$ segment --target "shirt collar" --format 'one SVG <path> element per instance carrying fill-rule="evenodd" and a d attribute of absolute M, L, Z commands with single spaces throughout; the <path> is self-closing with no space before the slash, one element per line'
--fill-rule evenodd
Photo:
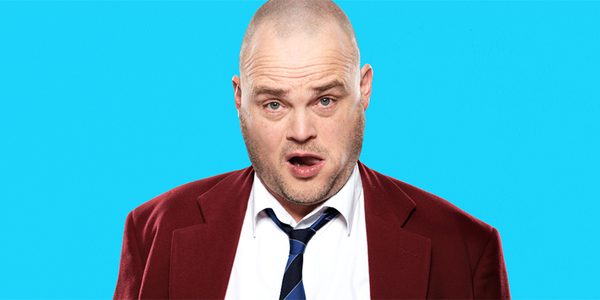
<path fill-rule="evenodd" d="M 268 208 L 272 209 L 279 220 L 283 223 L 288 224 L 295 228 L 302 228 L 310 226 L 320 216 L 321 212 L 327 208 L 332 207 L 339 211 L 346 224 L 347 234 L 350 235 L 357 205 L 363 190 L 362 183 L 358 168 L 358 164 L 356 164 L 351 175 L 340 191 L 317 207 L 300 221 L 296 223 L 292 216 L 288 213 L 266 188 L 255 173 L 253 182 L 252 191 L 250 195 L 251 210 L 252 216 L 253 236 L 256 237 L 256 226 L 259 221 L 263 219 L 269 219 L 264 210 Z"/>

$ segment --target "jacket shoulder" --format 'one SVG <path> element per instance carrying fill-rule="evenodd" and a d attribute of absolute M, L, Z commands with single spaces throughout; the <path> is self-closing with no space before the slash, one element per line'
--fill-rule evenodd
<path fill-rule="evenodd" d="M 438 215 L 440 220 L 450 219 L 460 223 L 469 228 L 479 228 L 488 233 L 492 228 L 491 226 L 463 210 L 449 201 L 443 198 L 417 187 L 396 179 L 393 179 L 397 186 L 403 190 L 407 194 L 416 202 L 418 208 L 420 208 L 430 214 Z"/>
<path fill-rule="evenodd" d="M 432 266 L 430 276 L 430 288 L 427 294 L 433 298 L 443 298 L 453 294 L 452 298 L 488 298 L 501 299 L 510 298 L 508 283 L 499 233 L 495 228 L 464 211 L 448 201 L 431 193 L 396 179 L 391 178 L 395 185 L 407 195 L 415 204 L 415 208 L 405 225 L 405 229 L 430 239 L 431 243 Z M 448 281 L 448 274 L 452 274 L 453 283 L 462 283 L 468 294 L 456 294 L 454 289 L 448 290 L 444 283 Z"/>
<path fill-rule="evenodd" d="M 171 246 L 173 232 L 178 229 L 202 224 L 204 220 L 197 201 L 198 197 L 209 191 L 223 181 L 230 177 L 242 174 L 243 170 L 238 170 L 187 183 L 166 192 L 154 198 L 134 209 L 128 214 L 126 221 L 118 283 L 115 292 L 115 299 L 144 298 L 168 298 L 168 282 Z"/>
<path fill-rule="evenodd" d="M 415 204 L 415 209 L 404 228 L 431 239 L 434 253 L 438 257 L 444 257 L 450 260 L 456 260 L 459 256 L 464 255 L 464 259 L 469 261 L 469 265 L 474 269 L 478 261 L 488 244 L 493 243 L 498 237 L 498 231 L 488 224 L 466 212 L 443 198 L 399 180 L 389 177 Z"/>
<path fill-rule="evenodd" d="M 230 176 L 234 176 L 243 170 L 237 170 L 190 182 L 177 187 L 157 196 L 134 209 L 129 214 L 137 228 L 146 231 L 159 225 L 175 228 L 194 225 L 202 222 L 203 218 L 200 210 L 196 201 L 198 197 L 207 192 L 221 181 Z"/>
<path fill-rule="evenodd" d="M 391 180 L 415 202 L 416 206 L 416 210 L 413 216 L 419 218 L 426 217 L 433 226 L 441 226 L 446 227 L 450 225 L 458 226 L 459 229 L 478 235 L 480 234 L 486 236 L 493 230 L 492 226 L 473 216 L 445 199 L 422 189 L 399 180 L 390 177 Z"/>

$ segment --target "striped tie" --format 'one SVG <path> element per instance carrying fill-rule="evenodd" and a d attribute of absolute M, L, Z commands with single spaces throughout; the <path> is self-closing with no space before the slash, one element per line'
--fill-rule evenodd
<path fill-rule="evenodd" d="M 295 230 L 290 225 L 281 223 L 274 213 L 272 209 L 265 210 L 274 223 L 288 235 L 290 246 L 290 251 L 283 278 L 279 300 L 306 299 L 302 278 L 303 255 L 308 241 L 313 237 L 316 232 L 328 222 L 337 216 L 338 211 L 332 208 L 327 208 L 323 214 L 308 228 Z"/>

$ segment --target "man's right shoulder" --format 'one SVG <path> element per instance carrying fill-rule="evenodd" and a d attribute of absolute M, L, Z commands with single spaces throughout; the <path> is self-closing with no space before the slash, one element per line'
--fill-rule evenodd
<path fill-rule="evenodd" d="M 180 225 L 191 225 L 190 222 L 194 223 L 202 221 L 201 213 L 197 201 L 198 197 L 209 191 L 223 180 L 231 176 L 236 176 L 248 169 L 241 169 L 190 182 L 179 186 L 161 194 L 142 204 L 129 213 L 129 217 L 136 223 L 183 223 Z"/>

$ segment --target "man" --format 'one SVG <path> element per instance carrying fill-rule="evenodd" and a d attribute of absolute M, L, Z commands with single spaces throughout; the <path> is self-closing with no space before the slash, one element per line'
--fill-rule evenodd
<path fill-rule="evenodd" d="M 362 145 L 366 110 L 370 102 L 373 71 L 369 64 L 360 68 L 359 51 L 352 26 L 339 7 L 330 1 L 274 0 L 265 4 L 256 12 L 246 32 L 240 54 L 240 77 L 233 76 L 234 99 L 252 167 L 186 184 L 155 198 L 132 211 L 127 217 L 120 269 L 115 298 L 339 299 L 396 298 L 510 298 L 499 236 L 496 230 L 437 197 L 402 182 L 375 172 L 358 161 Z"/>

